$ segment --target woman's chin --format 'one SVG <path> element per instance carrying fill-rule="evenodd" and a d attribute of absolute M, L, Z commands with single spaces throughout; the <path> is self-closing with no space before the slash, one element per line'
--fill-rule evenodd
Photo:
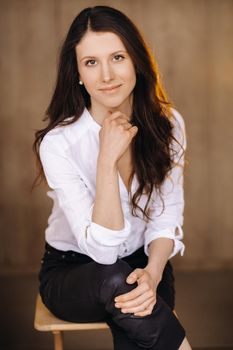
<path fill-rule="evenodd" d="M 107 108 L 112 111 L 115 111 L 120 109 L 121 110 L 125 110 L 125 109 L 129 104 L 129 103 L 128 99 L 120 99 L 117 101 L 109 101 L 108 104 L 106 100 L 105 103 L 106 108 Z"/>

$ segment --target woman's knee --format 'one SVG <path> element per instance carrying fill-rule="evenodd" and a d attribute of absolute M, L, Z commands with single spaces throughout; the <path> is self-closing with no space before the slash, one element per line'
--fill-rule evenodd
<path fill-rule="evenodd" d="M 114 264 L 108 265 L 99 265 L 98 268 L 100 270 L 99 273 L 101 275 L 102 285 L 101 292 L 102 298 L 106 300 L 109 296 L 114 296 L 128 292 L 136 287 L 136 283 L 131 285 L 127 284 L 126 280 L 128 276 L 133 270 L 129 265 L 128 263 L 120 259 L 118 259 Z"/>

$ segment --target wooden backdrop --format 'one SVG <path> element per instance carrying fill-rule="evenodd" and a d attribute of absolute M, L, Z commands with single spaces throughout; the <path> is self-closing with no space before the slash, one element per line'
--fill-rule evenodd
<path fill-rule="evenodd" d="M 178 269 L 217 268 L 233 268 L 233 262 L 233 195 L 232 129 L 233 53 L 232 41 L 233 33 L 233 0 L 136 0 L 100 1 L 56 0 L 2 0 L 0 4 L 0 37 L 1 101 L 0 105 L 1 135 L 0 141 L 1 167 L 1 213 L 0 270 L 4 272 L 37 270 L 43 249 L 44 232 L 51 207 L 51 200 L 45 196 L 46 187 L 39 187 L 30 194 L 30 187 L 35 175 L 35 166 L 33 154 L 31 149 L 34 138 L 34 131 L 43 126 L 42 119 L 53 89 L 59 47 L 72 20 L 83 7 L 104 4 L 121 9 L 134 20 L 143 33 L 158 61 L 162 76 L 169 95 L 185 119 L 188 138 L 188 158 L 189 164 L 186 170 L 185 193 L 186 203 L 184 228 L 186 249 L 184 257 L 177 256 L 172 260 Z"/>

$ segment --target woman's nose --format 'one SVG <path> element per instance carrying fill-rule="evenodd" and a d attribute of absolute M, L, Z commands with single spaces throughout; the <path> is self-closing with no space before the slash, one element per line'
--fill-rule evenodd
<path fill-rule="evenodd" d="M 111 81 L 114 77 L 114 73 L 113 69 L 109 63 L 104 63 L 106 64 L 102 64 L 102 69 L 101 73 L 102 77 L 101 77 L 103 82 L 107 82 Z"/>

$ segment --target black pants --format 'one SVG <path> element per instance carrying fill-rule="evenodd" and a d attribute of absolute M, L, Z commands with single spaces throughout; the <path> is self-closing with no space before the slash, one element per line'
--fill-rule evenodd
<path fill-rule="evenodd" d="M 40 293 L 43 301 L 50 311 L 59 318 L 72 322 L 92 322 L 105 321 L 109 326 L 113 336 L 114 350 L 139 350 L 143 349 L 160 350 L 177 350 L 181 344 L 185 336 L 185 331 L 172 311 L 174 308 L 174 300 L 175 296 L 174 287 L 174 280 L 171 262 L 169 260 L 165 267 L 162 279 L 157 289 L 157 301 L 152 311 L 151 315 L 141 317 L 129 313 L 123 314 L 120 309 L 115 307 L 114 298 L 118 295 L 126 293 L 135 288 L 137 283 L 130 285 L 126 283 L 127 276 L 136 268 L 144 268 L 147 264 L 148 259 L 144 252 L 143 247 L 127 257 L 119 259 L 114 264 L 106 265 L 97 263 L 92 259 L 86 255 L 70 251 L 66 252 L 60 251 L 50 246 L 46 242 L 45 251 L 39 276 L 40 284 Z"/>

